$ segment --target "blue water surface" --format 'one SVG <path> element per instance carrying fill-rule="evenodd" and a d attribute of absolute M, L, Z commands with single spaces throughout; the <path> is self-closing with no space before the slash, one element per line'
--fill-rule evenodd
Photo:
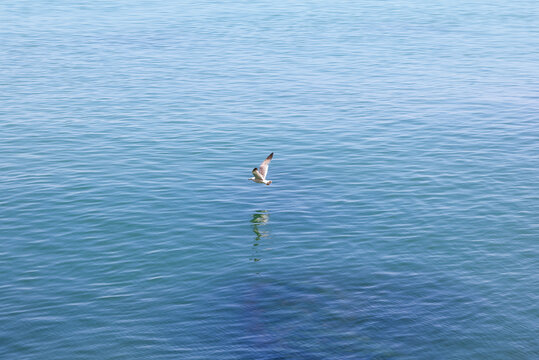
<path fill-rule="evenodd" d="M 6 0 L 0 4 L 0 356 L 4 359 L 492 359 L 538 359 L 539 353 L 539 4 L 534 0 L 511 2 L 498 0 L 292 1 L 44 1 Z M 271 152 L 276 152 L 268 173 L 271 187 L 247 181 L 251 171 Z"/>

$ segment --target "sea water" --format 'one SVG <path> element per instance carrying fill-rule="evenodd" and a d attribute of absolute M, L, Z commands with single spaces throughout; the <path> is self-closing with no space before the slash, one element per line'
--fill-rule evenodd
<path fill-rule="evenodd" d="M 539 142 L 539 7 L 536 1 L 474 0 L 316 1 L 6 1 L 0 3 L 0 358 L 9 359 L 539 359 Z M 270 187 L 250 182 L 251 170 L 274 151 L 269 171 Z"/>

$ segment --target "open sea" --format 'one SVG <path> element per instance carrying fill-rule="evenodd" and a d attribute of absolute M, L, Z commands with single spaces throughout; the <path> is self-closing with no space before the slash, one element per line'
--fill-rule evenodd
<path fill-rule="evenodd" d="M 535 0 L 442 0 L 280 1 L 4 0 L 0 6 L 0 358 L 8 360 L 138 359 L 287 360 L 304 359 L 539 360 L 539 3 Z M 275 154 L 269 170 L 270 187 L 248 181 L 252 170 L 271 152 Z"/>

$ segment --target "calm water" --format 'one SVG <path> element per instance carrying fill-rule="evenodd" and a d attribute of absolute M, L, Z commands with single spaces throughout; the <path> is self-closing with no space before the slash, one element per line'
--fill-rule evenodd
<path fill-rule="evenodd" d="M 9 359 L 539 359 L 539 6 L 536 1 L 302 1 L 189 2 L 185 1 L 7 1 L 0 3 L 0 274 L 0 358 Z M 249 183 L 250 171 L 272 151 L 276 153 L 269 172 L 272 186 Z"/>

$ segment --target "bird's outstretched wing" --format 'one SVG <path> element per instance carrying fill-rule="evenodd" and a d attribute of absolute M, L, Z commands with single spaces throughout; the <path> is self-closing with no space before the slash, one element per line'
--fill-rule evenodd
<path fill-rule="evenodd" d="M 265 179 L 268 172 L 269 164 L 271 162 L 274 153 L 272 152 L 261 164 L 259 167 L 259 172 L 262 177 L 262 179 Z"/>
<path fill-rule="evenodd" d="M 257 168 L 254 168 L 252 171 L 252 173 L 256 179 L 260 180 L 264 180 L 264 177 L 262 176 Z"/>

